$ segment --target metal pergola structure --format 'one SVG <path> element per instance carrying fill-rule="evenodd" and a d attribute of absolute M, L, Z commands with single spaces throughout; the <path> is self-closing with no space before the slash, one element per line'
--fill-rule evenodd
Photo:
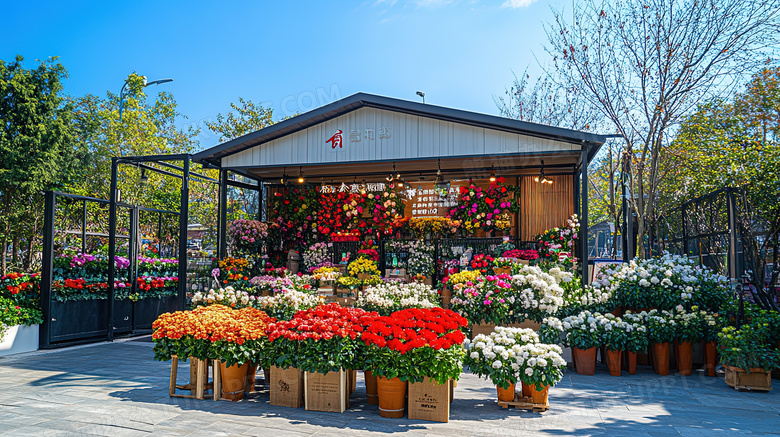
<path fill-rule="evenodd" d="M 186 307 L 187 273 L 187 233 L 189 217 L 189 188 L 190 178 L 194 177 L 212 183 L 220 182 L 201 174 L 190 170 L 191 154 L 183 154 L 136 156 L 122 156 L 112 158 L 110 191 L 109 198 L 109 252 L 108 275 L 108 341 L 114 340 L 114 328 L 113 324 L 115 287 L 114 282 L 116 274 L 115 267 L 113 260 L 116 253 L 116 239 L 117 207 L 119 203 L 118 174 L 119 165 L 129 165 L 176 178 L 181 180 L 181 195 L 179 215 L 178 266 L 178 279 L 177 307 L 180 311 Z M 181 166 L 170 164 L 170 162 L 181 162 Z"/>

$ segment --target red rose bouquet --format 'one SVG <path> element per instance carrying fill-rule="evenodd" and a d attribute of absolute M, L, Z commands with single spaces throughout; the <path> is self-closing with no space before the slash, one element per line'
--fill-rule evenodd
<path fill-rule="evenodd" d="M 458 379 L 462 370 L 462 361 L 464 354 L 462 345 L 465 339 L 462 329 L 467 326 L 467 320 L 454 312 L 437 307 L 429 309 L 407 309 L 395 312 L 387 317 L 376 317 L 366 326 L 361 338 L 369 348 L 366 352 L 365 369 L 370 369 L 375 375 L 387 378 L 398 378 L 402 381 L 422 382 L 427 375 L 441 385 L 451 379 Z"/>
<path fill-rule="evenodd" d="M 334 303 L 320 306 L 313 309 L 298 311 L 291 320 L 278 322 L 274 324 L 268 335 L 270 344 L 266 360 L 268 364 L 285 368 L 293 367 L 310 372 L 319 372 L 324 374 L 341 369 L 362 367 L 359 353 L 361 348 L 360 337 L 364 329 L 377 314 L 354 308 L 346 308 Z"/>

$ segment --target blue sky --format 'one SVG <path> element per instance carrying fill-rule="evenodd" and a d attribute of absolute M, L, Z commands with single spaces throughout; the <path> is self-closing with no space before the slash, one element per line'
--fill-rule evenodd
<path fill-rule="evenodd" d="M 424 91 L 428 103 L 494 114 L 498 113 L 492 97 L 502 94 L 512 81 L 512 74 L 537 65 L 534 56 L 545 59 L 543 23 L 552 19 L 551 5 L 558 7 L 562 1 L 507 0 L 491 1 L 465 0 L 375 0 L 363 2 L 204 2 L 51 2 L 0 0 L 0 59 L 10 60 L 17 54 L 23 55 L 31 68 L 36 60 L 58 55 L 70 74 L 65 90 L 74 97 L 90 93 L 104 96 L 106 91 L 118 92 L 126 76 L 133 71 L 153 79 L 172 77 L 174 82 L 159 86 L 173 94 L 190 123 L 199 123 L 229 109 L 229 103 L 242 97 L 273 106 L 276 117 L 302 112 L 359 91 L 417 101 L 416 90 Z M 218 138 L 207 133 L 200 138 L 202 148 L 216 144 Z"/>

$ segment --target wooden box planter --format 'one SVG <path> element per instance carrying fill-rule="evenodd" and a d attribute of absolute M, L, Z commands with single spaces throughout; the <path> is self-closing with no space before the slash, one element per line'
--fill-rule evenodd
<path fill-rule="evenodd" d="M 422 420 L 440 422 L 448 422 L 450 413 L 450 407 L 453 385 L 452 381 L 441 385 L 437 384 L 429 378 L 425 377 L 424 381 L 419 383 L 410 383 L 408 390 L 408 418 L 411 420 Z"/>
<path fill-rule="evenodd" d="M 490 324 L 481 323 L 472 325 L 472 338 L 480 334 L 489 335 L 495 329 L 496 325 Z M 541 324 L 530 319 L 526 319 L 526 320 L 520 323 L 515 323 L 501 326 L 513 328 L 524 328 L 531 329 L 537 332 L 541 326 Z"/>
<path fill-rule="evenodd" d="M 493 269 L 493 270 L 496 275 L 504 274 L 508 274 L 510 275 L 512 274 L 512 270 L 511 267 L 507 267 L 499 268 L 501 267 L 497 267 Z"/>
<path fill-rule="evenodd" d="M 270 392 L 270 405 L 294 408 L 299 408 L 304 405 L 304 379 L 303 372 L 296 368 L 291 368 L 283 369 L 279 367 L 273 366 L 270 369 L 270 381 L 268 381 Z"/>
<path fill-rule="evenodd" d="M 328 372 L 326 375 L 318 372 L 305 372 L 304 377 L 304 387 L 305 409 L 311 411 L 334 412 L 340 413 L 345 411 L 349 406 L 349 400 L 350 388 L 347 373 L 343 368 L 336 372 Z"/>
<path fill-rule="evenodd" d="M 4 356 L 14 354 L 34 351 L 39 349 L 39 329 L 40 325 L 19 325 L 7 327 L 6 331 L 0 344 L 0 356 Z"/>
<path fill-rule="evenodd" d="M 765 391 L 771 391 L 771 372 L 760 369 L 752 369 L 748 372 L 742 369 L 730 366 L 725 366 L 726 371 L 725 376 L 725 382 L 730 386 L 738 390 Z"/>

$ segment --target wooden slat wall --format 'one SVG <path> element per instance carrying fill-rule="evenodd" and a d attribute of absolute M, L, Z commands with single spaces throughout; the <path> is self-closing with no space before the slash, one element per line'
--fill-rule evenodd
<path fill-rule="evenodd" d="M 534 176 L 524 176 L 520 178 L 521 196 L 520 224 L 521 228 L 520 238 L 525 241 L 533 239 L 533 237 L 550 228 L 563 226 L 568 218 L 574 213 L 573 175 L 561 175 L 559 176 L 547 176 L 547 178 L 553 180 L 553 184 L 542 184 L 534 181 Z"/>

